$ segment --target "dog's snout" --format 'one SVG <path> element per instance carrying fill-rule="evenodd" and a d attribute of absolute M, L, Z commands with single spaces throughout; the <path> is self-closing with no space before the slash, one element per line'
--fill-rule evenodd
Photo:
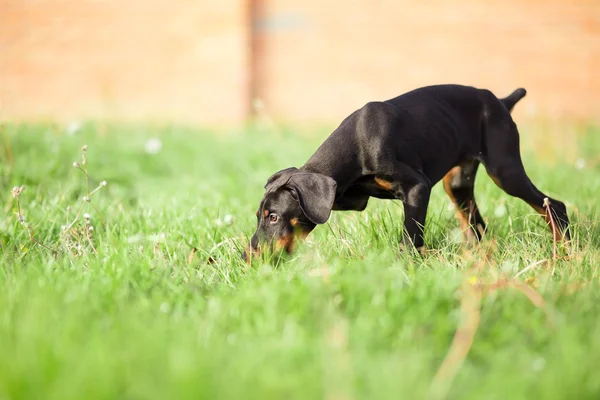
<path fill-rule="evenodd" d="M 252 237 L 250 243 L 251 249 L 255 251 L 256 250 L 258 249 L 259 241 L 258 235 L 255 233 Z"/>

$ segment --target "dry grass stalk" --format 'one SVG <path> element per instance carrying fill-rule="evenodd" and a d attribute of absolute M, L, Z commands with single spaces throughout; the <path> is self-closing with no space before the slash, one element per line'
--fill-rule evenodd
<path fill-rule="evenodd" d="M 557 229 L 552 212 L 549 199 L 548 198 L 544 198 L 544 206 L 546 209 L 547 216 L 550 222 L 552 230 L 553 236 L 553 259 L 556 260 L 557 258 L 557 249 L 558 233 Z"/>
<path fill-rule="evenodd" d="M 544 310 L 551 325 L 555 325 L 553 315 L 547 307 L 543 297 L 532 287 L 515 278 L 501 278 L 491 283 L 482 282 L 481 276 L 487 266 L 491 265 L 489 250 L 481 259 L 473 261 L 473 256 L 467 253 L 473 262 L 473 266 L 468 272 L 469 278 L 465 279 L 462 286 L 462 296 L 460 306 L 461 314 L 461 320 L 445 357 L 437 371 L 432 381 L 428 398 L 441 399 L 446 397 L 450 388 L 462 366 L 473 344 L 481 319 L 481 305 L 484 295 L 503 288 L 512 288 L 519 291 L 529 299 L 533 305 Z M 543 262 L 539 262 L 532 265 L 538 265 Z"/>
<path fill-rule="evenodd" d="M 87 146 L 83 146 L 81 150 L 81 163 L 77 162 L 73 162 L 73 167 L 82 171 L 85 177 L 86 185 L 86 194 L 83 198 L 74 219 L 69 222 L 71 206 L 67 207 L 67 219 L 66 224 L 62 226 L 58 242 L 52 247 L 43 243 L 37 239 L 32 225 L 26 221 L 22 211 L 22 205 L 20 199 L 22 193 L 25 189 L 24 185 L 12 188 L 12 197 L 16 200 L 17 212 L 17 218 L 19 222 L 25 229 L 30 241 L 51 252 L 55 256 L 57 256 L 61 247 L 64 252 L 76 256 L 81 256 L 90 251 L 96 255 L 98 252 L 93 242 L 94 228 L 91 223 L 91 217 L 88 213 L 83 214 L 84 222 L 78 224 L 81 220 L 82 214 L 87 206 L 91 206 L 94 210 L 99 211 L 91 202 L 92 196 L 107 185 L 107 181 L 103 181 L 94 189 L 90 191 L 90 181 L 87 166 Z"/>

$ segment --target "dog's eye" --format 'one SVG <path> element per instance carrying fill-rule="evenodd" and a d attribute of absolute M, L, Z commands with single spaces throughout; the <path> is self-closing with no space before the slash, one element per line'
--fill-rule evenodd
<path fill-rule="evenodd" d="M 270 223 L 274 224 L 274 223 L 278 222 L 279 216 L 276 214 L 275 213 L 271 213 L 270 215 L 269 213 L 269 219 Z"/>

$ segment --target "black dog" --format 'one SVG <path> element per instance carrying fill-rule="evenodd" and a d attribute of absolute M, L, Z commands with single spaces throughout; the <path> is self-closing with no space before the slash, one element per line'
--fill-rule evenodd
<path fill-rule="evenodd" d="M 438 181 L 443 180 L 444 188 L 456 206 L 461 224 L 467 238 L 481 239 L 486 227 L 475 201 L 473 189 L 477 168 L 481 162 L 495 183 L 507 193 L 525 201 L 549 221 L 543 202 L 547 196 L 538 190 L 526 175 L 520 155 L 519 135 L 510 113 L 513 107 L 527 92 L 519 88 L 505 99 L 499 99 L 489 91 L 460 85 L 438 85 L 420 88 L 384 102 L 370 102 L 347 117 L 301 168 L 289 168 L 278 172 L 269 178 L 265 186 L 266 191 L 257 212 L 257 229 L 251 240 L 251 252 L 258 253 L 260 243 L 273 244 L 291 253 L 296 235 L 305 236 L 318 225 L 327 221 L 332 210 L 364 210 L 370 197 L 402 200 L 405 214 L 403 244 L 410 243 L 418 248 L 423 247 L 423 232 L 431 189 Z M 554 219 L 564 238 L 570 239 L 568 218 L 565 205 L 561 201 L 550 199 Z"/>

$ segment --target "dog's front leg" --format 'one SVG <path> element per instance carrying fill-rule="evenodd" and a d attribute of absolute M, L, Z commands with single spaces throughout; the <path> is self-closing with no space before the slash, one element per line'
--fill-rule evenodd
<path fill-rule="evenodd" d="M 431 188 L 428 183 L 420 182 L 411 186 L 405 187 L 405 197 L 403 201 L 405 217 L 404 226 L 403 238 L 400 246 L 406 248 L 409 246 L 413 246 L 420 250 L 424 245 L 424 229 Z"/>
<path fill-rule="evenodd" d="M 394 163 L 392 166 L 382 167 L 381 170 L 393 170 L 394 172 L 390 174 L 380 174 L 376 175 L 374 181 L 379 188 L 391 193 L 395 199 L 399 199 L 403 202 L 405 218 L 402 238 L 399 247 L 404 248 L 413 246 L 418 249 L 424 246 L 424 228 L 428 206 L 432 185 L 429 179 L 420 170 L 403 163 Z"/>

